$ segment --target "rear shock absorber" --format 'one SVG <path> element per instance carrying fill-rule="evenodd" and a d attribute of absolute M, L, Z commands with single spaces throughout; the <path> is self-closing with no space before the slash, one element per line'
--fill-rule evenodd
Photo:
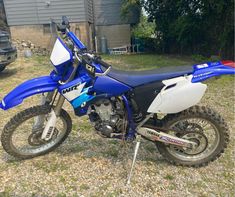
<path fill-rule="evenodd" d="M 133 118 L 134 122 L 138 123 L 142 121 L 143 119 L 143 115 L 139 109 L 138 105 L 137 104 L 133 98 L 130 99 L 133 112 Z"/>

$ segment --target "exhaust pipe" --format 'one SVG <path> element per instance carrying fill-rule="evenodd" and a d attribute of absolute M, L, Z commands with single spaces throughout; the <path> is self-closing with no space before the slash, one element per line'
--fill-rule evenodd
<path fill-rule="evenodd" d="M 187 140 L 170 135 L 163 132 L 157 131 L 156 130 L 144 127 L 140 127 L 137 132 L 144 137 L 152 141 L 159 141 L 168 144 L 170 144 L 182 147 L 189 148 L 193 148 L 198 145 L 196 143 L 192 141 Z"/>

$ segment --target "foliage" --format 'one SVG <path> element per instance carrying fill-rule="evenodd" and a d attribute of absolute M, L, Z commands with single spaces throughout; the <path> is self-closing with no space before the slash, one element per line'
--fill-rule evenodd
<path fill-rule="evenodd" d="M 233 57 L 234 37 L 234 28 L 233 24 L 234 10 L 234 0 L 159 0 L 145 0 L 143 3 L 151 21 L 155 21 L 157 26 L 157 30 L 161 36 L 160 37 L 163 49 L 163 52 L 174 52 L 194 54 L 200 54 L 208 56 L 212 54 L 229 57 L 227 56 Z"/>
<path fill-rule="evenodd" d="M 132 30 L 132 35 L 135 37 L 140 38 L 144 38 L 155 37 L 155 31 L 156 27 L 155 22 L 148 22 L 148 18 L 143 13 L 140 18 L 140 20 L 139 24 L 135 26 Z"/>

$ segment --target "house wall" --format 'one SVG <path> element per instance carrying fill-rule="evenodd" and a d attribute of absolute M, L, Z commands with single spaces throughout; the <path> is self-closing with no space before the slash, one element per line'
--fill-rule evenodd
<path fill-rule="evenodd" d="M 130 24 L 132 24 L 138 22 L 138 17 L 135 17 L 135 15 L 128 17 L 123 17 L 121 12 L 123 0 L 95 0 L 93 1 L 94 5 L 94 13 L 95 23 L 97 26 L 102 25 L 100 26 L 109 25 Z"/>
<path fill-rule="evenodd" d="M 87 17 L 87 21 L 90 23 L 94 23 L 94 13 L 93 0 L 85 0 L 85 5 Z"/>
<path fill-rule="evenodd" d="M 97 26 L 96 29 L 96 35 L 98 39 L 99 45 L 98 51 L 100 51 L 100 39 L 104 36 L 107 40 L 108 49 L 109 48 L 121 47 L 123 46 L 130 45 L 131 38 L 131 34 L 130 25 L 128 24 L 125 24 L 121 25 L 117 25 L 101 26 Z"/>
<path fill-rule="evenodd" d="M 86 22 L 88 17 L 86 10 L 87 4 L 86 6 L 87 1 L 83 0 L 47 0 L 49 1 L 41 0 L 4 0 L 4 3 L 7 16 L 8 25 L 10 26 L 27 25 L 48 24 L 50 23 L 50 19 L 54 19 L 56 21 L 61 21 L 61 16 L 68 16 L 71 22 Z"/>
<path fill-rule="evenodd" d="M 124 19 L 121 14 L 122 2 L 122 0 L 94 0 L 94 19 L 96 27 L 96 35 L 98 44 L 98 48 L 97 51 L 100 52 L 101 50 L 101 38 L 104 37 L 108 40 L 107 41 L 108 48 L 112 48 L 130 45 L 131 39 L 131 37 L 130 24 L 136 22 L 132 19 Z"/>
<path fill-rule="evenodd" d="M 16 40 L 21 40 L 30 41 L 34 44 L 38 46 L 40 46 L 44 48 L 51 49 L 53 46 L 55 38 L 50 32 L 46 31 L 45 30 L 44 26 L 42 25 L 25 25 L 23 26 L 11 26 L 10 29 L 12 38 Z M 81 40 L 86 46 L 90 47 L 90 43 L 88 23 L 84 22 L 85 23 L 71 23 L 71 29 Z M 46 28 L 47 31 L 49 29 L 47 28 Z"/>
<path fill-rule="evenodd" d="M 97 26 L 102 25 L 113 25 L 122 24 L 121 15 L 121 5 L 122 1 L 120 0 L 111 0 L 113 1 L 107 0 L 94 0 L 94 13 L 95 23 Z"/>

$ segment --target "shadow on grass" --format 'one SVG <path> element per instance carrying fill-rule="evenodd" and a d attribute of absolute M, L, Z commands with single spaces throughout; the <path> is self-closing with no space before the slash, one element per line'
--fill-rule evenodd
<path fill-rule="evenodd" d="M 84 159 L 89 158 L 97 158 L 95 159 L 103 158 L 108 159 L 113 162 L 121 161 L 127 159 L 127 157 L 132 160 L 134 152 L 135 142 L 129 142 L 125 145 L 123 145 L 122 141 L 118 140 L 110 139 L 99 138 L 95 139 L 86 139 L 78 137 L 71 137 L 60 147 L 54 151 L 61 156 L 78 155 Z M 166 163 L 165 161 L 158 151 L 155 145 L 151 142 L 143 140 L 140 146 L 138 156 L 138 160 L 148 162 L 156 162 L 157 164 L 162 163 Z"/>
<path fill-rule="evenodd" d="M 3 79 L 8 78 L 16 74 L 17 73 L 17 69 L 6 69 L 8 70 L 4 70 L 4 71 L 0 73 L 0 80 Z"/>

